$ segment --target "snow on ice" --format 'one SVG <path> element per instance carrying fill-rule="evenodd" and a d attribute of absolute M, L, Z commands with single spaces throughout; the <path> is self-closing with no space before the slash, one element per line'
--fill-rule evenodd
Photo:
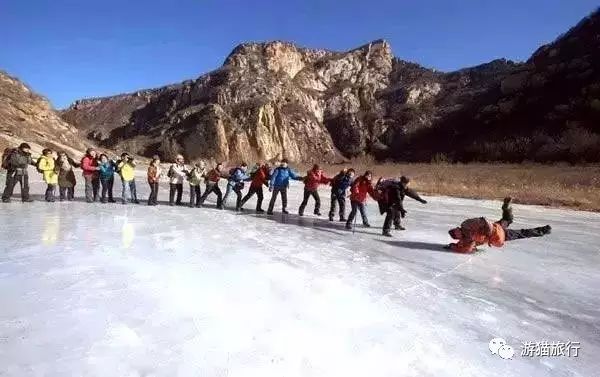
<path fill-rule="evenodd" d="M 35 202 L 27 205 L 16 201 L 0 206 L 0 375 L 5 376 L 474 376 L 595 376 L 600 369 L 600 218 L 598 214 L 515 205 L 515 228 L 551 224 L 554 232 L 547 237 L 510 242 L 502 249 L 490 249 L 471 255 L 448 253 L 440 247 L 450 241 L 446 231 L 470 216 L 500 217 L 500 202 L 431 197 L 426 206 L 407 199 L 407 230 L 390 239 L 380 236 L 382 220 L 373 201 L 367 207 L 373 229 L 358 227 L 354 233 L 344 230 L 343 224 L 312 216 L 296 217 L 302 186 L 293 183 L 290 194 L 290 215 L 269 217 L 248 211 L 240 214 L 227 210 L 138 205 Z M 544 341 L 580 341 L 579 357 L 521 357 L 522 343 Z M 489 343 L 492 338 L 503 338 L 516 352 L 508 361 L 490 352 Z M 140 198 L 147 197 L 147 184 L 138 178 Z M 34 194 L 44 193 L 41 181 L 31 187 Z M 325 210 L 329 209 L 327 189 L 322 189 Z M 165 201 L 168 191 L 164 185 L 158 199 Z M 120 181 L 116 179 L 115 193 L 120 192 Z"/>

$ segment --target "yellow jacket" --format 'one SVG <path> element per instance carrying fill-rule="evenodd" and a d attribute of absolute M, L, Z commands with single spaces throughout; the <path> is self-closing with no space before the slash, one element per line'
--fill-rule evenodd
<path fill-rule="evenodd" d="M 129 162 L 128 162 L 123 161 L 119 163 L 118 167 L 122 180 L 127 181 L 133 181 L 135 177 L 135 165 Z"/>
<path fill-rule="evenodd" d="M 58 174 L 55 170 L 55 162 L 54 158 L 45 156 L 41 156 L 40 160 L 38 162 L 38 169 L 43 172 L 43 178 L 46 183 L 54 185 L 58 184 Z"/>

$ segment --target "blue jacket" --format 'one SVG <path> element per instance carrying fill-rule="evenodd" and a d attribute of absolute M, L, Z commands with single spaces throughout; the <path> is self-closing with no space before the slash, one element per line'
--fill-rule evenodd
<path fill-rule="evenodd" d="M 348 175 L 340 173 L 333 178 L 331 192 L 335 195 L 339 197 L 345 196 L 347 190 L 351 185 L 353 181 Z"/>
<path fill-rule="evenodd" d="M 296 173 L 288 167 L 278 167 L 272 172 L 270 182 L 269 188 L 279 188 L 288 187 L 290 178 L 296 180 L 302 179 L 297 173 Z"/>
<path fill-rule="evenodd" d="M 235 184 L 245 181 L 250 181 L 251 177 L 244 173 L 242 169 L 238 168 L 234 168 L 228 179 L 228 185 L 235 186 Z"/>
<path fill-rule="evenodd" d="M 111 161 L 109 161 L 105 163 L 101 163 L 98 165 L 100 169 L 99 171 L 101 180 L 102 179 L 109 179 L 114 177 L 116 165 Z"/>

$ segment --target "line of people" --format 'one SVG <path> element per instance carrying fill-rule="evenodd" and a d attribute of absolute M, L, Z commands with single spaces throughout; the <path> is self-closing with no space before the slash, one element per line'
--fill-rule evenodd
<path fill-rule="evenodd" d="M 258 163 L 249 170 L 246 162 L 226 171 L 222 163 L 209 170 L 204 162 L 199 162 L 188 168 L 182 155 L 178 155 L 166 172 L 169 185 L 169 206 L 183 205 L 183 185 L 187 182 L 190 194 L 187 206 L 200 208 L 211 194 L 216 196 L 216 207 L 222 210 L 232 194 L 236 195 L 235 210 L 241 212 L 247 201 L 256 195 L 256 213 L 264 213 L 262 206 L 264 196 L 263 185 L 272 193 L 266 214 L 272 215 L 277 199 L 281 196 L 281 212 L 288 215 L 287 196 L 290 180 L 302 181 L 304 185 L 303 199 L 297 214 L 303 217 L 310 198 L 314 200 L 314 215 L 321 216 L 321 201 L 318 189 L 322 184 L 331 186 L 329 221 L 334 221 L 337 211 L 339 222 L 345 222 L 346 229 L 352 230 L 359 212 L 364 227 L 370 227 L 365 205 L 369 195 L 377 202 L 380 213 L 385 216 L 382 232 L 384 236 L 392 237 L 391 226 L 398 230 L 405 230 L 401 223 L 407 212 L 403 204 L 405 196 L 424 204 L 428 203 L 409 187 L 410 181 L 405 175 L 397 179 L 380 179 L 374 184 L 371 170 L 355 178 L 355 169 L 344 169 L 332 178 L 328 177 L 318 165 L 314 165 L 303 177 L 290 168 L 286 159 L 281 160 L 275 167 L 266 162 Z M 30 202 L 27 167 L 33 164 L 42 175 L 47 187 L 44 200 L 54 203 L 56 188 L 59 187 L 59 200 L 73 200 L 76 181 L 73 168 L 81 168 L 85 184 L 85 197 L 87 202 L 115 203 L 113 192 L 114 176 L 119 174 L 122 184 L 121 202 L 125 205 L 129 202 L 138 203 L 135 175 L 136 160 L 126 152 L 116 161 L 108 158 L 107 154 L 99 154 L 92 148 L 88 149 L 79 164 L 62 152 L 55 156 L 52 150 L 44 149 L 41 156 L 34 162 L 28 144 L 24 143 L 17 148 L 5 151 L 2 158 L 2 167 L 7 169 L 6 187 L 2 196 L 2 202 L 9 202 L 16 184 L 21 184 L 21 197 L 24 202 Z M 486 242 L 493 246 L 501 246 L 506 240 L 544 235 L 550 232 L 550 226 L 527 230 L 515 231 L 507 229 L 512 221 L 512 209 L 508 200 L 503 207 L 503 219 L 493 224 L 482 218 L 465 222 L 461 227 L 451 230 L 450 235 L 460 242 L 447 246 L 456 252 L 471 252 L 479 245 Z M 151 190 L 146 204 L 152 206 L 158 205 L 159 183 L 164 174 L 159 157 L 154 156 L 147 170 L 147 181 Z M 346 198 L 350 199 L 351 211 L 346 219 Z M 224 195 L 219 186 L 221 179 L 227 181 Z M 243 191 L 246 182 L 250 182 L 249 190 L 244 196 Z M 203 181 L 206 185 L 203 194 L 201 188 Z"/>

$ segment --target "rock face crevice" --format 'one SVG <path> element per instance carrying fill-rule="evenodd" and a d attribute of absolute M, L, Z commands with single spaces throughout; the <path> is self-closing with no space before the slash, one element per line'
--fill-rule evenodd
<path fill-rule="evenodd" d="M 225 60 L 222 67 L 196 79 L 165 87 L 112 97 L 78 101 L 62 113 L 63 118 L 77 126 L 84 134 L 108 147 L 149 155 L 159 152 L 167 159 L 180 152 L 192 159 L 246 160 L 271 159 L 283 156 L 296 161 L 334 161 L 369 154 L 377 158 L 428 161 L 439 156 L 452 160 L 474 160 L 571 159 L 600 160 L 598 153 L 600 110 L 600 17 L 596 11 L 554 42 L 539 49 L 527 62 L 517 63 L 501 59 L 475 67 L 447 73 L 435 71 L 394 57 L 390 46 L 386 41 L 378 40 L 350 51 L 340 52 L 302 48 L 287 42 L 249 43 L 237 46 Z"/>

